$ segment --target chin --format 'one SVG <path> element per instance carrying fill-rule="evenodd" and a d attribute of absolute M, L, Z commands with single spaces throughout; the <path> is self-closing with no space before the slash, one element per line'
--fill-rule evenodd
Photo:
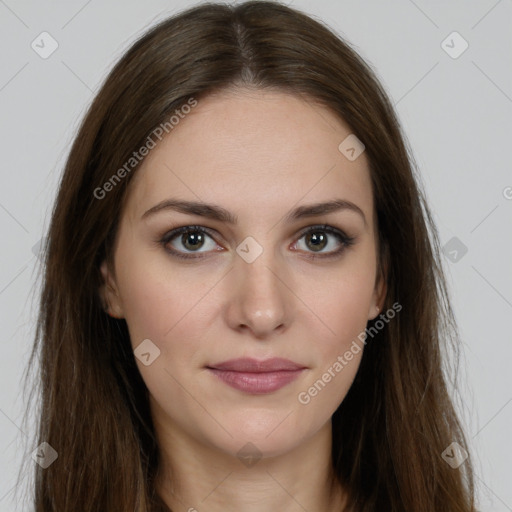
<path fill-rule="evenodd" d="M 308 433 L 303 422 L 300 426 L 292 421 L 288 422 L 292 415 L 285 419 L 290 411 L 283 411 L 277 415 L 275 411 L 269 411 L 265 413 L 244 413 L 243 418 L 239 417 L 231 422 L 227 429 L 232 436 L 223 436 L 222 439 L 210 440 L 219 449 L 232 456 L 240 458 L 240 453 L 255 451 L 255 455 L 265 458 L 279 456 L 292 450 L 308 437 Z"/>

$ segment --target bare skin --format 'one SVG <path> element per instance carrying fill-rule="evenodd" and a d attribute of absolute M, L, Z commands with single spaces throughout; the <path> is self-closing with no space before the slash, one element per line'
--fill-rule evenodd
<path fill-rule="evenodd" d="M 346 352 L 382 306 L 386 289 L 377 272 L 376 222 L 368 163 L 364 153 L 351 162 L 337 148 L 352 131 L 326 108 L 281 92 L 242 90 L 204 98 L 145 159 L 133 179 L 122 214 L 114 254 L 114 269 L 104 262 L 101 268 L 107 286 L 102 290 L 111 314 L 126 320 L 134 350 L 145 340 L 150 340 L 151 364 L 136 361 L 149 391 L 151 411 L 163 459 L 157 489 L 172 511 L 302 512 L 343 510 L 347 492 L 334 479 L 331 458 L 332 433 L 331 417 L 348 392 L 360 363 L 363 350 L 353 354 L 340 371 L 333 372 L 333 364 Z M 257 394 L 233 388 L 207 368 L 216 363 L 245 356 L 260 360 L 276 357 L 292 360 L 304 368 L 296 379 L 275 391 Z M 237 217 L 237 223 L 166 209 L 143 216 L 153 206 L 169 198 L 218 205 Z M 290 220 L 285 216 L 297 207 L 341 199 L 358 206 Z M 201 226 L 208 229 L 202 237 L 193 230 L 162 242 L 164 235 L 181 226 Z M 313 229 L 314 239 L 304 231 L 325 224 L 355 239 L 350 246 L 322 227 Z M 307 392 L 330 368 L 331 377 L 320 391 Z M 172 250 L 192 257 L 178 258 Z"/>

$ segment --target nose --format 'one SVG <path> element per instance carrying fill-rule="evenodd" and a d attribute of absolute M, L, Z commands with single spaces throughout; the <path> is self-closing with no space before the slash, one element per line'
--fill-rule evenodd
<path fill-rule="evenodd" d="M 231 328 L 242 333 L 247 330 L 254 337 L 260 339 L 266 339 L 274 333 L 285 330 L 290 322 L 293 295 L 286 285 L 286 278 L 283 268 L 278 266 L 276 261 L 265 250 L 254 262 L 248 263 L 241 258 L 237 258 L 234 269 L 230 274 L 230 296 L 227 311 L 227 320 Z"/>

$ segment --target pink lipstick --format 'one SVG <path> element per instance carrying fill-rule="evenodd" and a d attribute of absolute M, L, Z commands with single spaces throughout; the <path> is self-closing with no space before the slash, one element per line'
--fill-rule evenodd
<path fill-rule="evenodd" d="M 211 372 L 227 384 L 236 389 L 251 394 L 263 394 L 277 391 L 297 378 L 306 367 L 289 360 L 280 358 L 275 358 L 259 361 L 255 359 L 245 358 L 241 358 L 207 366 Z"/>

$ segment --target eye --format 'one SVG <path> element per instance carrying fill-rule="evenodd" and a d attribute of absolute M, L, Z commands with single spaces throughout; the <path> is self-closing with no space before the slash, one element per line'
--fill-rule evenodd
<path fill-rule="evenodd" d="M 184 226 L 173 230 L 168 233 L 162 238 L 161 242 L 169 253 L 175 256 L 185 258 L 195 258 L 203 256 L 195 256 L 190 253 L 204 253 L 213 250 L 218 247 L 211 236 L 206 229 L 200 226 Z M 204 248 L 206 250 L 199 250 Z"/>
<path fill-rule="evenodd" d="M 224 250 L 215 241 L 207 228 L 200 226 L 184 226 L 170 231 L 159 241 L 168 253 L 179 258 L 188 259 L 205 257 L 205 253 Z M 328 225 L 317 225 L 308 228 L 302 232 L 299 239 L 292 245 L 293 249 L 300 249 L 310 254 L 309 258 L 326 258 L 338 256 L 348 247 L 354 243 L 355 238 L 348 236 L 340 230 Z M 299 247 L 303 238 L 306 246 Z"/>
<path fill-rule="evenodd" d="M 338 229 L 328 225 L 311 226 L 305 231 L 304 231 L 298 241 L 294 244 L 294 248 L 298 248 L 307 252 L 313 253 L 311 258 L 322 257 L 333 257 L 338 255 L 354 243 L 355 237 L 350 237 Z M 301 242 L 304 238 L 304 243 L 301 248 Z M 324 251 L 327 247 L 329 249 Z"/>

